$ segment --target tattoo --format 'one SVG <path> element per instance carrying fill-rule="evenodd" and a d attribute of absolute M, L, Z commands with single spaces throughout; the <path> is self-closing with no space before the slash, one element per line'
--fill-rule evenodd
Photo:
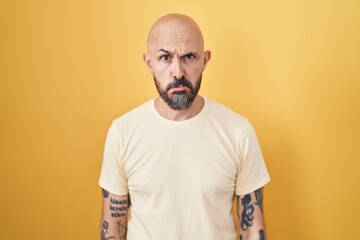
<path fill-rule="evenodd" d="M 103 198 L 108 198 L 109 194 L 109 192 L 107 190 L 103 189 L 102 188 L 102 192 Z"/>
<path fill-rule="evenodd" d="M 254 204 L 258 205 L 262 213 L 263 213 L 263 188 L 259 188 L 259 189 L 255 191 L 255 195 L 256 199 L 257 202 Z"/>
<path fill-rule="evenodd" d="M 245 231 L 246 230 L 253 225 L 253 221 L 254 217 L 253 215 L 254 211 L 254 207 L 251 203 L 251 198 L 250 194 L 246 194 L 241 200 L 241 205 L 243 206 L 243 210 L 241 214 L 241 224 L 240 222 L 241 229 Z"/>
<path fill-rule="evenodd" d="M 260 240 L 265 240 L 265 234 L 264 230 L 260 229 L 262 230 L 259 230 Z"/>
<path fill-rule="evenodd" d="M 126 212 L 128 208 L 128 201 L 126 200 L 117 200 L 113 198 L 110 198 L 110 206 L 111 216 L 114 217 L 122 217 L 126 215 Z"/>
<path fill-rule="evenodd" d="M 109 226 L 107 221 L 103 221 L 101 235 L 101 240 L 115 240 L 115 238 L 116 237 L 112 236 L 107 237 L 108 233 L 108 230 Z"/>
<path fill-rule="evenodd" d="M 126 236 L 127 228 L 126 221 L 125 224 L 123 224 L 119 222 L 118 221 L 118 226 L 120 238 L 120 240 L 126 240 Z"/>

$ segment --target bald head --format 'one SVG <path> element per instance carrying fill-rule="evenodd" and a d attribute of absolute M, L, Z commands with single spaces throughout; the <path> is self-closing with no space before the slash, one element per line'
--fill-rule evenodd
<path fill-rule="evenodd" d="M 176 111 L 192 109 L 196 112 L 201 110 L 202 106 L 202 101 L 198 98 L 197 94 L 200 88 L 202 77 L 202 73 L 211 57 L 210 50 L 204 51 L 204 40 L 200 29 L 194 20 L 187 16 L 179 14 L 169 14 L 158 19 L 154 24 L 150 30 L 147 43 L 148 48 L 148 52 L 144 53 L 143 59 L 149 71 L 153 74 L 153 78 L 161 99 L 157 109 L 165 116 L 169 109 Z"/>
<path fill-rule="evenodd" d="M 149 32 L 147 42 L 148 51 L 154 48 L 156 44 L 163 41 L 167 41 L 171 40 L 175 42 L 181 39 L 187 38 L 191 41 L 198 45 L 203 51 L 204 47 L 204 42 L 202 34 L 200 29 L 196 22 L 191 18 L 185 15 L 179 14 L 168 14 L 158 19 L 153 25 Z"/>

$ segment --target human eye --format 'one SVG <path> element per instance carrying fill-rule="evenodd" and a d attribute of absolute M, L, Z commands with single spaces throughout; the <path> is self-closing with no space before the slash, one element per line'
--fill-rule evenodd
<path fill-rule="evenodd" d="M 160 60 L 169 61 L 170 60 L 170 56 L 168 55 L 162 55 L 161 57 L 160 55 Z"/>
<path fill-rule="evenodd" d="M 195 55 L 191 53 L 184 55 L 183 59 L 186 61 L 187 61 L 191 60 L 195 58 Z"/>

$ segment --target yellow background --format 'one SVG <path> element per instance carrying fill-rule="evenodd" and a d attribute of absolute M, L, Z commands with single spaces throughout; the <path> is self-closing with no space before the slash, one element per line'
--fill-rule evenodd
<path fill-rule="evenodd" d="M 0 239 L 99 239 L 101 193 L 97 184 L 102 158 L 102 152 L 107 129 L 113 119 L 156 95 L 152 78 L 143 65 L 142 59 L 148 29 L 159 16 L 171 12 L 180 12 L 192 16 L 202 28 L 208 48 L 212 50 L 212 58 L 204 74 L 201 94 L 225 104 L 248 118 L 256 129 L 272 179 L 265 191 L 265 210 L 269 239 L 315 239 L 359 239 L 360 191 L 360 126 L 360 0 L 318 1 L 313 0 L 297 1 L 276 0 L 270 1 L 211 1 L 207 0 L 191 1 L 145 1 L 103 0 L 99 1 L 1 0 L 0 5 L 0 192 Z"/>

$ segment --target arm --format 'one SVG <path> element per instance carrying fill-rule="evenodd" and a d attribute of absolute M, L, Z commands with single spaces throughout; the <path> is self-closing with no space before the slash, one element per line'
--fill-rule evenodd
<path fill-rule="evenodd" d="M 101 225 L 101 240 L 126 240 L 127 224 L 127 217 L 128 213 L 129 199 L 128 195 L 120 196 L 114 195 L 103 189 L 102 188 L 103 198 L 102 214 Z"/>
<path fill-rule="evenodd" d="M 236 196 L 237 204 L 238 212 L 237 210 L 238 215 L 241 232 L 240 236 L 240 240 L 266 240 L 266 233 L 265 222 L 263 212 L 263 187 L 251 193 L 247 194 L 243 196 Z"/>

